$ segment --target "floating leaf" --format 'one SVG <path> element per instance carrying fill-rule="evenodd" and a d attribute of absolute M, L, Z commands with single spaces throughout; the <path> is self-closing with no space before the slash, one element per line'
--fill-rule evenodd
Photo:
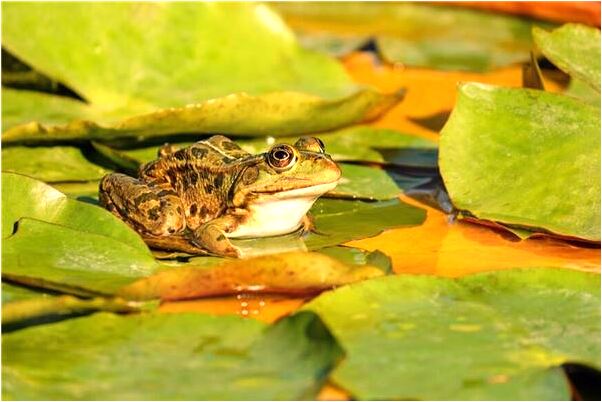
<path fill-rule="evenodd" d="M 58 109 L 58 102 L 53 96 L 3 89 L 3 102 L 19 102 L 24 105 L 37 104 L 38 113 L 25 108 L 15 109 L 14 114 L 8 117 L 9 121 L 18 121 L 25 123 L 8 128 L 2 135 L 2 141 L 7 144 L 17 143 L 46 144 L 58 141 L 80 141 L 84 140 L 111 141 L 127 139 L 138 141 L 146 139 L 161 138 L 171 135 L 189 134 L 198 138 L 199 134 L 221 133 L 227 135 L 253 136 L 260 135 L 283 135 L 304 134 L 329 130 L 373 119 L 400 101 L 404 97 L 402 93 L 383 95 L 371 89 L 363 89 L 351 95 L 332 100 L 325 100 L 316 96 L 293 92 L 277 92 L 254 96 L 243 93 L 234 94 L 178 108 L 163 109 L 112 123 L 98 124 L 91 120 L 98 112 L 90 111 L 91 116 L 87 115 L 63 125 L 49 125 L 30 121 L 39 115 L 44 116 L 52 113 L 45 109 L 48 104 Z M 64 124 L 70 120 L 63 119 Z"/>
<path fill-rule="evenodd" d="M 106 236 L 124 243 L 133 248 L 140 250 L 146 250 L 146 255 L 151 255 L 141 238 L 130 228 L 126 224 L 104 209 L 99 207 L 69 199 L 65 195 L 48 185 L 44 183 L 28 177 L 12 173 L 2 173 L 2 202 L 4 206 L 2 210 L 2 238 L 12 235 L 14 224 L 23 217 L 32 218 L 64 226 L 79 231 Z"/>
<path fill-rule="evenodd" d="M 2 290 L 1 294 L 2 298 L 2 304 L 31 299 L 36 298 L 51 297 L 51 295 L 43 291 L 13 284 L 2 282 Z"/>
<path fill-rule="evenodd" d="M 575 97 L 580 99 L 590 104 L 595 107 L 600 108 L 601 104 L 600 93 L 584 82 L 578 79 L 572 78 L 569 83 L 569 84 L 564 93 L 567 95 Z"/>
<path fill-rule="evenodd" d="M 329 371 L 341 356 L 341 349 L 319 319 L 314 314 L 306 312 L 280 321 L 269 327 L 257 321 L 230 316 L 213 316 L 197 314 L 148 314 L 124 317 L 106 313 L 23 330 L 3 335 L 3 374 L 2 389 L 3 399 L 15 399 L 84 400 L 88 399 L 115 400 L 255 400 L 285 400 L 314 399 Z"/>
<path fill-rule="evenodd" d="M 52 187 L 69 197 L 80 200 L 97 205 L 98 203 L 97 199 L 98 195 L 99 181 L 93 181 L 91 182 L 63 182 L 51 183 Z"/>
<path fill-rule="evenodd" d="M 419 225 L 425 220 L 426 214 L 424 210 L 404 203 L 397 199 L 377 202 L 319 199 L 310 211 L 313 217 L 316 228 L 315 233 L 311 233 L 305 240 L 307 247 L 312 250 L 337 245 L 353 240 L 375 236 L 385 230 L 397 227 Z"/>
<path fill-rule="evenodd" d="M 385 254 L 378 250 L 370 252 L 354 247 L 339 246 L 337 247 L 327 247 L 319 250 L 319 253 L 325 254 L 342 262 L 349 265 L 369 265 L 374 266 L 380 269 L 385 273 L 388 274 L 392 272 L 392 266 L 390 258 Z"/>
<path fill-rule="evenodd" d="M 543 54 L 558 67 L 565 72 L 573 77 L 585 82 L 599 93 L 601 84 L 600 59 L 600 29 L 579 24 L 566 24 L 550 32 L 539 28 L 534 28 L 533 33 L 534 41 Z"/>
<path fill-rule="evenodd" d="M 557 367 L 565 362 L 577 362 L 600 368 L 600 275 L 567 270 L 536 269 L 507 271 L 475 275 L 456 280 L 425 276 L 402 275 L 385 277 L 338 289 L 319 296 L 304 308 L 318 313 L 346 351 L 346 358 L 333 373 L 332 380 L 355 398 L 372 400 L 439 399 L 478 400 L 569 399 L 567 381 Z"/>
<path fill-rule="evenodd" d="M 399 62 L 412 66 L 451 70 L 483 71 L 527 60 L 532 45 L 530 29 L 533 23 L 526 19 L 454 7 L 396 2 L 354 3 L 347 2 L 342 4 L 316 3 L 278 3 L 274 5 L 292 26 L 306 32 L 318 32 L 325 38 L 328 31 L 342 42 L 349 38 L 376 35 L 378 50 L 388 62 Z M 321 44 L 317 49 L 325 49 Z"/>
<path fill-rule="evenodd" d="M 71 120 L 78 119 L 93 119 L 93 111 L 91 107 L 80 101 L 65 97 L 46 94 L 32 91 L 21 90 L 17 90 L 1 87 L 2 105 L 2 129 L 3 133 L 8 129 L 32 121 L 41 121 L 49 125 L 62 124 Z M 41 129 L 37 123 L 30 123 L 28 130 L 33 131 Z M 4 133 L 2 139 L 4 142 Z"/>
<path fill-rule="evenodd" d="M 7 303 L 2 306 L 2 327 L 4 331 L 23 328 L 25 326 L 37 324 L 41 324 L 76 315 L 87 314 L 98 311 L 106 311 L 120 313 L 130 313 L 137 310 L 133 304 L 117 299 L 99 297 L 91 299 L 81 299 L 72 296 L 65 295 L 61 296 L 41 297 Z"/>
<path fill-rule="evenodd" d="M 65 84 L 88 101 L 90 106 L 54 96 L 23 91 L 3 90 L 3 102 L 14 105 L 3 116 L 7 124 L 2 142 L 38 142 L 91 139 L 102 141 L 125 137 L 138 139 L 180 133 L 214 133 L 249 135 L 283 135 L 327 130 L 373 118 L 401 99 L 397 94 L 386 96 L 369 89 L 359 89 L 335 60 L 301 48 L 288 28 L 267 6 L 260 4 L 233 4 L 178 3 L 170 4 L 136 3 L 26 4 L 3 5 L 3 46 L 35 69 Z M 210 40 L 217 31 L 221 40 Z"/>
<path fill-rule="evenodd" d="M 148 276 L 156 270 L 157 264 L 146 247 L 135 247 L 111 237 L 32 219 L 24 218 L 18 222 L 18 232 L 3 240 L 2 255 L 2 275 L 16 282 L 83 295 L 96 294 L 111 294 L 121 287 L 139 278 Z"/>
<path fill-rule="evenodd" d="M 290 252 L 239 260 L 229 260 L 218 266 L 197 268 L 190 266 L 183 268 L 165 270 L 150 277 L 138 281 L 122 289 L 119 294 L 125 298 L 141 300 L 159 298 L 163 300 L 176 300 L 250 292 L 298 294 L 310 294 L 349 283 L 384 275 L 381 269 L 367 265 L 346 265 L 338 260 L 319 253 Z"/>
<path fill-rule="evenodd" d="M 337 187 L 326 194 L 330 197 L 353 198 L 358 198 L 366 200 L 385 200 L 397 197 L 401 193 L 400 189 L 392 178 L 388 175 L 386 171 L 378 168 L 358 165 L 340 164 L 342 175 Z"/>
<path fill-rule="evenodd" d="M 2 148 L 2 157 L 3 171 L 7 171 L 26 175 L 47 182 L 70 181 L 87 181 L 100 179 L 110 171 L 99 166 L 89 161 L 83 154 L 81 149 L 69 146 L 35 147 L 16 146 Z"/>
<path fill-rule="evenodd" d="M 441 134 L 440 149 L 440 161 L 441 173 L 452 201 L 457 208 L 481 219 L 490 220 L 523 228 L 594 241 L 600 241 L 600 121 L 599 110 L 570 97 L 539 91 L 496 87 L 482 84 L 468 83 L 459 87 L 457 105 Z"/>

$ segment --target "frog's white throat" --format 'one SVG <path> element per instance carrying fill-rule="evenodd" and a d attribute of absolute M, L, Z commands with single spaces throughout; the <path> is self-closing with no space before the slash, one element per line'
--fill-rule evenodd
<path fill-rule="evenodd" d="M 271 194 L 262 194 L 249 207 L 249 218 L 226 236 L 233 238 L 264 237 L 280 235 L 293 232 L 301 226 L 304 217 L 317 198 L 336 187 L 337 182 L 334 182 Z"/>

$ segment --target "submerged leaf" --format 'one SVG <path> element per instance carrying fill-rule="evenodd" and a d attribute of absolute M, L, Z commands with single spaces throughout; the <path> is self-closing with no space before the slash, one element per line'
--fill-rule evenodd
<path fill-rule="evenodd" d="M 428 276 L 397 275 L 364 282 L 323 294 L 304 307 L 319 314 L 346 351 L 346 358 L 333 373 L 332 380 L 355 398 L 372 400 L 439 399 L 478 400 L 569 399 L 567 381 L 557 367 L 566 362 L 577 362 L 600 368 L 600 275 L 567 270 L 535 269 L 497 272 L 470 276 L 455 280 Z"/>
<path fill-rule="evenodd" d="M 399 227 L 419 225 L 425 220 L 427 214 L 424 210 L 402 202 L 398 199 L 376 202 L 369 202 L 327 199 L 319 199 L 310 211 L 313 217 L 316 228 L 304 241 L 310 250 L 315 250 L 325 247 L 337 245 L 353 240 L 375 236 L 385 230 Z"/>
<path fill-rule="evenodd" d="M 119 316 L 107 313 L 27 329 L 4 335 L 2 359 L 3 372 L 2 399 L 83 400 L 89 399 L 112 400 L 285 400 L 314 399 L 330 370 L 342 355 L 342 351 L 327 329 L 315 314 L 307 312 L 284 319 L 269 327 L 255 320 L 226 316 L 221 317 L 198 314 L 147 314 L 131 316 Z"/>
<path fill-rule="evenodd" d="M 533 28 L 533 34 L 536 45 L 549 60 L 562 70 L 573 77 L 585 82 L 599 93 L 601 84 L 600 60 L 601 56 L 600 49 L 600 29 L 579 24 L 566 24 L 550 32 L 539 28 Z"/>
<path fill-rule="evenodd" d="M 370 252 L 355 247 L 339 246 L 337 247 L 327 247 L 319 250 L 319 253 L 325 254 L 342 262 L 349 265 L 369 265 L 374 266 L 382 270 L 386 274 L 390 274 L 392 271 L 392 266 L 391 259 L 385 254 L 378 250 Z"/>
<path fill-rule="evenodd" d="M 532 44 L 530 31 L 533 22 L 526 19 L 454 7 L 399 2 L 329 3 L 302 3 L 276 3 L 275 7 L 293 27 L 305 32 L 319 32 L 323 38 L 328 38 L 327 33 L 344 43 L 349 38 L 355 42 L 357 37 L 376 35 L 378 49 L 387 61 L 401 63 L 412 66 L 451 70 L 484 71 L 527 60 Z M 310 47 L 322 50 L 325 46 L 321 45 Z M 314 37 L 312 42 L 306 41 L 307 46 L 317 42 Z"/>
<path fill-rule="evenodd" d="M 600 241 L 600 119 L 599 110 L 570 97 L 539 91 L 505 88 L 473 83 L 459 86 L 457 105 L 441 134 L 440 149 L 440 161 L 441 173 L 452 201 L 457 208 L 481 219 L 490 220 L 523 228 L 594 241 Z"/>
<path fill-rule="evenodd" d="M 192 264 L 185 268 L 168 269 L 129 285 L 119 291 L 119 295 L 126 298 L 141 300 L 156 298 L 164 300 L 176 300 L 250 292 L 298 294 L 310 294 L 349 283 L 385 275 L 381 269 L 368 265 L 348 265 L 326 255 L 317 253 L 290 252 L 239 260 L 229 260 L 218 266 L 195 268 Z"/>

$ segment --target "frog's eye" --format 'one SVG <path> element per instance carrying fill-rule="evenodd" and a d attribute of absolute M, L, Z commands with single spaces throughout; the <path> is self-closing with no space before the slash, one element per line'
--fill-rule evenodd
<path fill-rule="evenodd" d="M 275 145 L 269 152 L 268 155 L 268 162 L 271 166 L 277 170 L 285 170 L 293 166 L 296 160 L 294 149 L 290 146 L 285 144 Z"/>

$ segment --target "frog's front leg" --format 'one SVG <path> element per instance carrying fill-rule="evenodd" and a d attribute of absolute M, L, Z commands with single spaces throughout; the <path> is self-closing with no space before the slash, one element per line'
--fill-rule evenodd
<path fill-rule="evenodd" d="M 208 222 L 199 227 L 192 235 L 191 242 L 197 246 L 201 247 L 216 255 L 232 257 L 240 257 L 241 253 L 240 249 L 233 245 L 226 234 L 232 231 L 239 222 L 236 216 L 231 215 L 227 215 Z"/>
<path fill-rule="evenodd" d="M 123 220 L 139 232 L 143 234 L 150 234 L 156 236 L 167 236 L 181 232 L 185 229 L 186 221 L 180 199 L 173 190 L 159 186 L 150 185 L 142 181 L 123 174 L 115 173 L 106 176 L 101 180 L 99 188 L 99 198 L 101 205 Z"/>

